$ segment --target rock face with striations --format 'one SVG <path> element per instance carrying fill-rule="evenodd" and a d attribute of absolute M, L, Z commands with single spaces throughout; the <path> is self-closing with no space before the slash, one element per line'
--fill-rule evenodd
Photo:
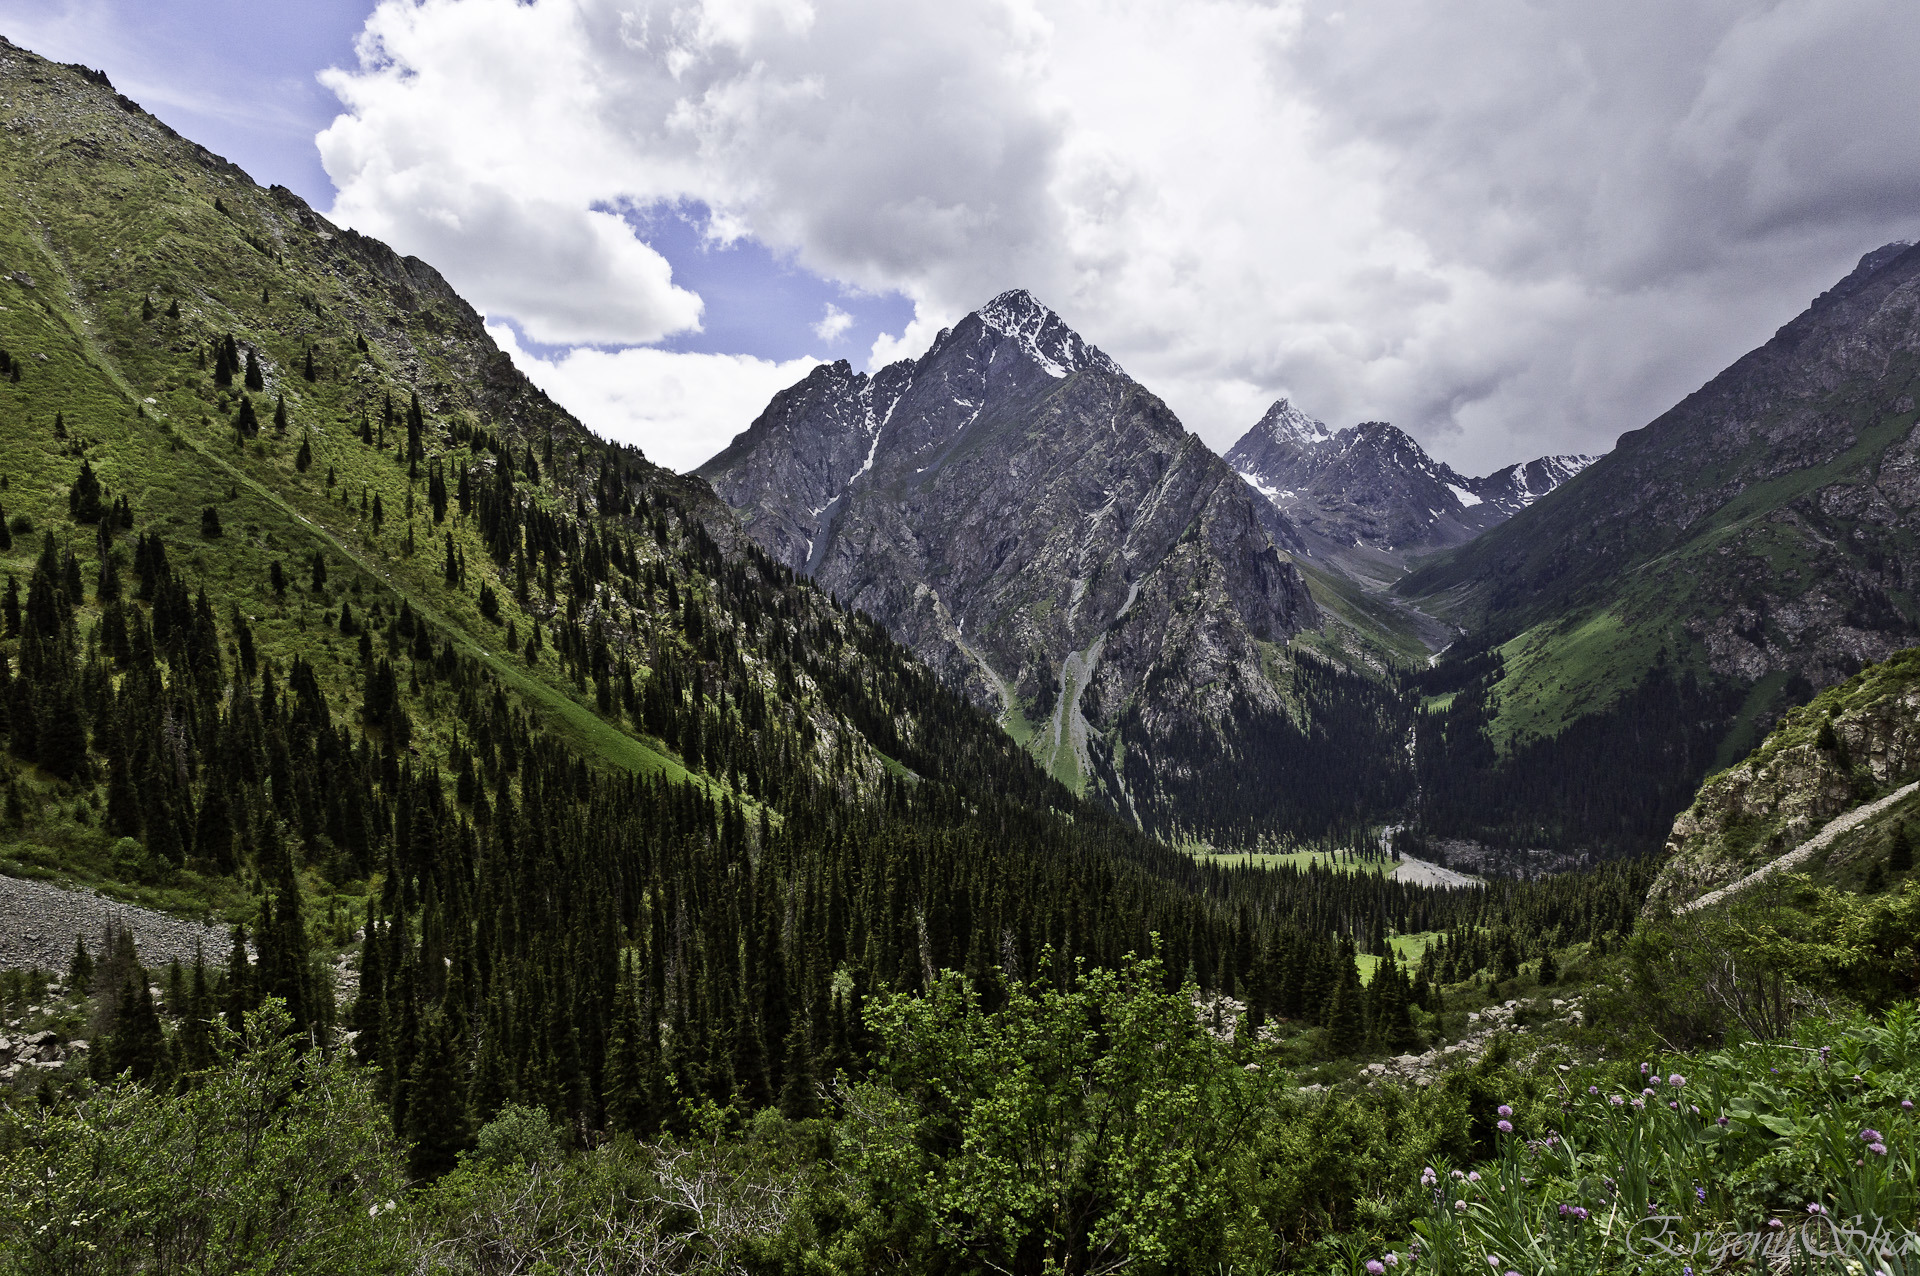
<path fill-rule="evenodd" d="M 1264 670 L 1260 643 L 1281 644 L 1319 619 L 1301 574 L 1275 544 L 1297 549 L 1289 527 L 1155 397 L 1024 291 L 1012 290 L 942 333 L 925 355 L 866 376 L 841 363 L 825 365 L 779 395 L 725 450 L 698 469 L 766 549 L 852 606 L 867 610 L 976 699 L 1035 732 L 1035 747 L 1064 776 L 1124 790 L 1112 760 L 1123 716 L 1132 724 L 1128 748 L 1148 750 L 1182 732 L 1219 733 L 1237 701 L 1256 713 L 1284 714 L 1282 699 Z M 1134 799 L 1108 792 L 1124 810 Z"/>
<path fill-rule="evenodd" d="M 1282 399 L 1225 454 L 1229 463 L 1299 529 L 1310 558 L 1348 569 L 1362 562 L 1403 564 L 1411 556 L 1461 544 L 1519 512 L 1585 468 L 1594 458 L 1580 455 L 1550 456 L 1507 467 L 1482 478 L 1468 478 L 1428 455 L 1417 441 L 1391 424 L 1371 421 L 1336 432 Z"/>

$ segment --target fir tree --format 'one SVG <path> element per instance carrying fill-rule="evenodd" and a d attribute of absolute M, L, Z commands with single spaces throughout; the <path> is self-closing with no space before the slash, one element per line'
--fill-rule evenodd
<path fill-rule="evenodd" d="M 77 996 L 87 996 L 91 991 L 95 967 L 93 960 L 81 937 L 76 935 L 74 951 L 70 960 L 67 976 L 68 987 L 71 994 Z"/>
<path fill-rule="evenodd" d="M 245 387 L 253 391 L 259 391 L 264 389 L 264 380 L 255 349 L 249 348 L 246 355 L 244 381 Z"/>
<path fill-rule="evenodd" d="M 1887 864 L 1889 870 L 1896 873 L 1909 871 L 1913 865 L 1913 853 L 1911 832 L 1906 822 L 1900 822 L 1895 824 L 1890 840 L 1889 854 Z"/>
<path fill-rule="evenodd" d="M 251 398 L 243 394 L 240 399 L 240 403 L 234 419 L 234 427 L 237 435 L 243 440 L 251 439 L 257 436 L 260 430 L 260 424 Z"/>
<path fill-rule="evenodd" d="M 450 1026 L 437 1013 L 423 1026 L 421 1051 L 415 1057 L 409 1077 L 404 1135 L 410 1144 L 409 1171 L 416 1181 L 431 1179 L 455 1167 L 457 1155 L 470 1141 L 464 1086 L 459 1084 L 456 1047 Z"/>
<path fill-rule="evenodd" d="M 1356 965 L 1348 959 L 1336 985 L 1327 1011 L 1326 1022 L 1329 1051 L 1337 1057 L 1355 1054 L 1365 1046 L 1366 1033 L 1361 1004 L 1362 995 Z"/>
<path fill-rule="evenodd" d="M 122 987 L 113 1033 L 108 1046 L 111 1070 L 114 1075 L 130 1073 L 136 1082 L 150 1082 L 163 1067 L 166 1061 L 164 1034 L 145 971 L 136 967 Z"/>

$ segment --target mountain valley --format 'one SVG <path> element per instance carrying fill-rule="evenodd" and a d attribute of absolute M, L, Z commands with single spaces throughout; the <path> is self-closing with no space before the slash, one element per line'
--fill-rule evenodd
<path fill-rule="evenodd" d="M 1920 248 L 1885 246 L 1766 343 L 1603 456 L 1547 455 L 1472 478 L 1383 421 L 1332 429 L 1282 398 L 1222 457 L 1110 357 L 1024 289 L 1004 291 L 901 362 L 814 366 L 697 470 L 680 475 L 596 434 L 524 375 L 446 278 L 178 135 L 96 72 L 0 42 L 0 1272 L 605 1273 L 800 1276 L 1302 1272 L 1654 1271 L 1615 1215 L 1728 1238 L 1816 1232 L 1827 1212 L 1912 1221 L 1920 1204 L 1920 1145 L 1905 1098 L 1919 1082 L 1920 772 Z M 1894 1261 L 1856 1246 L 1821 1272 Z"/>

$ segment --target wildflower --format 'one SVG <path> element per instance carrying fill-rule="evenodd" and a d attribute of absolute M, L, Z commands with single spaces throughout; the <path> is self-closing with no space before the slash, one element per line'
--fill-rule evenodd
<path fill-rule="evenodd" d="M 1589 1217 L 1589 1211 L 1583 1207 L 1575 1206 L 1571 1212 L 1576 1221 L 1586 1221 Z"/>
<path fill-rule="evenodd" d="M 1638 1109 L 1644 1109 L 1645 1105 L 1645 1098 L 1637 1097 L 1632 1100 L 1632 1106 Z"/>
<path fill-rule="evenodd" d="M 1806 1207 L 1808 1215 L 1821 1216 L 1827 1214 L 1824 1206 L 1818 1203 L 1811 1203 Z"/>
<path fill-rule="evenodd" d="M 1650 1088 L 1646 1088 L 1641 1092 L 1644 1097 L 1652 1097 L 1656 1092 Z"/>
<path fill-rule="evenodd" d="M 1677 1088 L 1685 1085 L 1686 1081 L 1685 1077 L 1675 1072 L 1668 1077 L 1668 1082 L 1669 1086 Z"/>
<path fill-rule="evenodd" d="M 1458 1211 L 1464 1211 L 1467 1207 L 1467 1202 L 1464 1200 L 1456 1200 L 1454 1203 L 1454 1208 Z"/>
<path fill-rule="evenodd" d="M 1476 1171 L 1468 1172 L 1467 1180 L 1471 1182 L 1481 1182 L 1481 1175 Z"/>
<path fill-rule="evenodd" d="M 1782 1229 L 1784 1225 L 1780 1219 L 1776 1218 L 1771 1218 L 1767 1220 L 1768 1229 L 1777 1231 Z"/>
<path fill-rule="evenodd" d="M 1726 1127 L 1730 1124 L 1730 1120 L 1726 1115 L 1722 1114 L 1716 1118 L 1717 1124 L 1722 1127 Z"/>
<path fill-rule="evenodd" d="M 1390 1251 L 1383 1256 L 1384 1265 L 1388 1267 L 1393 1267 L 1398 1265 L 1400 1260 L 1396 1252 Z"/>
<path fill-rule="evenodd" d="M 1503 1119 L 1498 1121 L 1496 1127 L 1500 1132 L 1509 1134 L 1513 1132 L 1513 1126 L 1510 1121 Z"/>
<path fill-rule="evenodd" d="M 1906 1111 L 1911 1112 L 1914 1106 L 1912 1100 L 1904 1098 L 1901 1102 L 1902 1109 Z"/>
<path fill-rule="evenodd" d="M 1865 1128 L 1860 1132 L 1859 1137 L 1862 1142 L 1872 1143 L 1881 1141 L 1883 1136 L 1878 1130 L 1871 1128 Z"/>
<path fill-rule="evenodd" d="M 1624 1100 L 1620 1095 L 1614 1095 L 1609 1097 L 1611 1106 L 1623 1106 Z"/>
<path fill-rule="evenodd" d="M 1384 1276 L 1386 1269 L 1385 1264 L 1379 1260 L 1368 1260 L 1365 1265 L 1365 1270 L 1372 1276 Z"/>
<path fill-rule="evenodd" d="M 1879 1156 L 1883 1156 L 1887 1155 L 1887 1148 L 1884 1142 L 1877 1141 L 1869 1145 L 1868 1150 L 1874 1154 Z"/>
<path fill-rule="evenodd" d="M 1676 1101 L 1669 1101 L 1668 1107 L 1673 1110 L 1679 1110 L 1680 1104 Z"/>
<path fill-rule="evenodd" d="M 1587 1092 L 1591 1095 L 1598 1095 L 1600 1092 L 1597 1085 L 1590 1085 Z"/>
<path fill-rule="evenodd" d="M 1424 1168 L 1420 1181 L 1421 1186 L 1426 1187 L 1432 1186 L 1437 1180 L 1437 1175 L 1433 1167 L 1429 1166 Z"/>
<path fill-rule="evenodd" d="M 1700 1186 L 1696 1186 L 1695 1193 L 1697 1201 L 1704 1202 L 1707 1196 L 1706 1188 Z"/>
<path fill-rule="evenodd" d="M 1689 1105 L 1692 1115 L 1697 1116 L 1701 1115 L 1698 1105 Z"/>
<path fill-rule="evenodd" d="M 1642 1076 L 1648 1075 L 1651 1069 L 1650 1064 L 1643 1062 L 1640 1066 L 1640 1072 Z"/>
<path fill-rule="evenodd" d="M 1562 1202 L 1558 1208 L 1559 1214 L 1564 1218 L 1570 1214 L 1570 1206 Z"/>
<path fill-rule="evenodd" d="M 1498 1105 L 1497 1112 L 1498 1116 L 1505 1118 L 1510 1118 L 1513 1114 L 1513 1109 L 1506 1104 Z"/>

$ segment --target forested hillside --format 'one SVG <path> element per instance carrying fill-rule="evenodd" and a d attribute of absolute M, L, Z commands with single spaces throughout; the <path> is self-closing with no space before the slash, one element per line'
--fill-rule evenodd
<path fill-rule="evenodd" d="M 984 985 L 1161 948 L 1169 983 L 1250 994 L 1266 1011 L 1320 1023 L 1342 1005 L 1338 1052 L 1364 1049 L 1380 1032 L 1361 1004 L 1359 955 L 1383 950 L 1388 933 L 1500 926 L 1581 938 L 1625 925 L 1636 901 L 1623 896 L 1541 920 L 1503 893 L 1428 891 L 1365 872 L 1204 869 L 1074 798 L 869 619 L 847 612 L 749 544 L 706 490 L 597 440 L 520 377 L 432 269 L 328 224 L 285 190 L 265 191 L 115 95 L 99 76 L 9 49 L 4 60 L 1 347 L 7 351 L 0 499 L 4 504 L 4 868 L 88 883 L 241 924 L 179 990 L 162 1034 L 136 966 L 113 964 L 94 1029 L 96 1076 L 172 1077 L 205 1063 L 212 1010 L 233 1024 L 271 997 L 309 1041 L 347 1031 L 419 1173 L 437 1172 L 509 1099 L 537 1105 L 579 1132 L 681 1129 L 695 1100 L 811 1111 L 819 1080 L 866 1057 L 865 999 L 965 969 Z M 339 985 L 329 959 L 345 944 L 353 979 Z"/>

